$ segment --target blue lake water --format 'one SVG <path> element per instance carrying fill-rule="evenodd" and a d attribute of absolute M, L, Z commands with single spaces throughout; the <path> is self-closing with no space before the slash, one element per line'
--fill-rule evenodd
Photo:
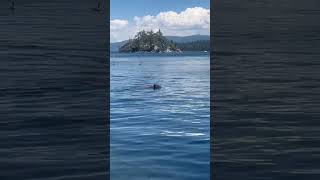
<path fill-rule="evenodd" d="M 107 60 L 108 52 L 106 36 L 109 28 L 106 24 L 107 14 L 94 12 L 90 9 L 96 6 L 96 2 L 84 0 L 70 1 L 59 0 L 53 1 L 49 0 L 31 1 L 16 1 L 16 10 L 12 13 L 8 8 L 11 1 L 0 1 L 0 70 L 0 180 L 7 180 L 104 180 L 108 179 L 109 154 L 108 141 L 108 124 L 107 95 L 108 89 L 106 81 L 108 72 Z"/>
<path fill-rule="evenodd" d="M 204 180 L 210 178 L 210 84 L 210 62 L 208 53 L 185 53 L 173 55 L 130 54 L 111 54 L 110 115 L 110 132 L 111 180 L 118 180 L 127 179 L 136 180 L 146 179 L 159 180 Z M 155 82 L 163 87 L 159 91 L 147 87 Z"/>
<path fill-rule="evenodd" d="M 214 130 L 212 134 L 214 141 L 212 145 L 212 158 L 214 162 L 214 179 L 225 180 L 320 180 L 320 125 L 319 121 L 320 117 L 320 40 L 319 36 L 320 28 L 320 0 L 314 0 L 303 1 L 297 0 L 261 0 L 257 1 L 247 0 L 236 1 L 213 1 L 215 19 L 213 27 L 214 50 L 211 63 L 213 80 L 212 91 L 214 98 L 213 106 L 214 110 Z"/>

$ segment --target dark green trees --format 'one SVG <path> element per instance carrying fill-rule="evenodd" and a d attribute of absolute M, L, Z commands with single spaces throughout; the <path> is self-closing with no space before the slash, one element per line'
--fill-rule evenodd
<path fill-rule="evenodd" d="M 119 51 L 122 52 L 170 52 L 181 51 L 177 48 L 176 44 L 171 41 L 167 40 L 167 38 L 163 36 L 162 32 L 159 30 L 158 32 L 148 31 L 142 30 L 135 35 L 134 39 L 130 39 L 127 43 L 120 47 Z"/>
<path fill-rule="evenodd" d="M 183 51 L 210 51 L 210 40 L 200 40 L 196 41 L 182 43 L 178 43 L 176 44 L 177 48 L 181 49 Z"/>

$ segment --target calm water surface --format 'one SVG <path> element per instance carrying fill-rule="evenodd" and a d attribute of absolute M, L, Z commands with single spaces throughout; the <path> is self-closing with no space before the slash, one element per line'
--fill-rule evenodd
<path fill-rule="evenodd" d="M 3 0 L 0 4 L 0 137 L 0 180 L 105 180 L 108 176 L 108 135 L 106 99 L 107 88 L 106 79 L 108 72 L 106 39 L 108 27 L 106 23 L 107 16 L 102 13 L 95 13 L 89 8 L 97 6 L 95 2 L 84 0 L 70 1 L 58 0 L 54 1 L 48 0 L 34 1 L 16 1 L 16 10 L 12 13 L 8 8 L 11 1 Z"/>
<path fill-rule="evenodd" d="M 320 30 L 320 1 L 316 0 L 301 1 L 297 0 L 261 0 L 257 1 L 245 0 L 236 0 L 232 1 L 215 1 L 215 19 L 213 27 L 214 31 L 214 48 L 212 64 L 212 76 L 214 100 L 213 105 L 214 110 L 213 145 L 213 156 L 215 179 L 220 180 L 316 180 L 320 179 L 320 70 L 320 40 L 319 36 Z"/>
<path fill-rule="evenodd" d="M 209 91 L 210 87 L 209 66 L 210 63 L 208 54 L 196 53 L 189 53 L 181 55 L 164 55 L 160 56 L 148 55 L 127 55 L 113 54 L 111 58 L 111 107 L 110 111 L 111 115 L 111 180 L 118 180 L 130 179 L 135 180 L 147 179 L 160 180 L 170 179 L 175 180 L 188 180 L 209 179 L 210 175 L 210 147 L 209 143 L 210 131 L 210 102 Z M 155 90 L 146 86 L 156 83 L 161 85 L 163 89 Z"/>

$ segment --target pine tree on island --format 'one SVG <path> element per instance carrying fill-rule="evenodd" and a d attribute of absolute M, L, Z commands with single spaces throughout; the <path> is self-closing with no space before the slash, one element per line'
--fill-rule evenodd
<path fill-rule="evenodd" d="M 135 35 L 133 39 L 129 39 L 129 41 L 125 44 L 119 48 L 119 52 L 152 52 L 156 53 L 165 52 L 179 52 L 181 51 L 176 45 L 174 42 L 170 41 L 165 37 L 163 35 L 160 29 L 156 32 L 143 30 L 139 32 Z"/>

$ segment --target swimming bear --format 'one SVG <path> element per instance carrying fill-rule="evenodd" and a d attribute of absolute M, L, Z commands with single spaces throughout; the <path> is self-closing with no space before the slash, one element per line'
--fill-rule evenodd
<path fill-rule="evenodd" d="M 153 84 L 153 85 L 146 86 L 149 88 L 153 88 L 151 89 L 155 90 L 161 89 L 161 86 L 157 84 Z"/>
<path fill-rule="evenodd" d="M 161 89 L 161 86 L 157 84 L 154 84 L 153 87 L 154 90 L 159 89 Z"/>

